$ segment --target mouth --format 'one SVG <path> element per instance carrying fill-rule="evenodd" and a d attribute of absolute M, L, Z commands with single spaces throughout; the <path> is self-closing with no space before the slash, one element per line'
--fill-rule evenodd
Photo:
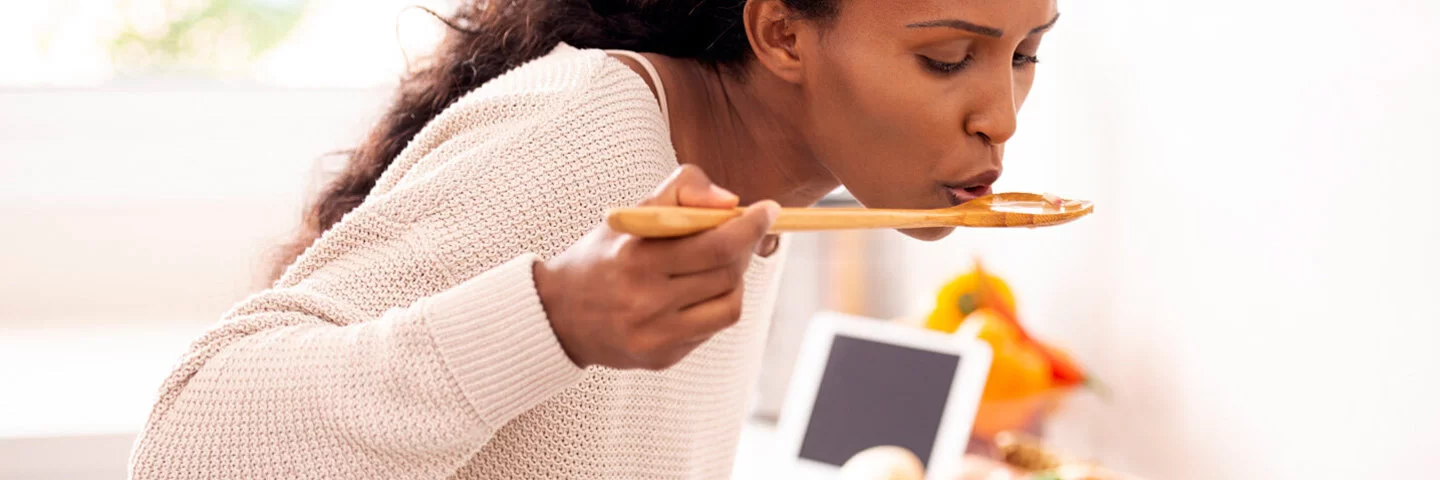
<path fill-rule="evenodd" d="M 992 192 L 992 185 L 1000 176 L 1000 170 L 989 170 L 970 177 L 960 182 L 942 184 L 942 188 L 950 199 L 953 207 L 983 196 L 988 195 Z"/>

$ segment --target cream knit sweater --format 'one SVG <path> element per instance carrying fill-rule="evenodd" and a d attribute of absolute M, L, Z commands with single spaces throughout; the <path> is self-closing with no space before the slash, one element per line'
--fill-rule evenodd
<path fill-rule="evenodd" d="M 747 275 L 742 319 L 665 372 L 579 369 L 563 354 L 533 286 L 532 263 L 560 252 L 601 221 L 606 208 L 636 204 L 678 166 L 666 123 L 644 79 L 603 52 L 564 46 L 493 80 L 463 98 L 426 126 L 383 175 L 365 202 L 322 236 L 272 287 L 239 303 L 193 345 L 164 384 L 131 459 L 132 478 L 349 478 L 353 479 L 536 478 L 727 478 L 774 301 L 778 264 L 784 252 L 754 259 Z"/>

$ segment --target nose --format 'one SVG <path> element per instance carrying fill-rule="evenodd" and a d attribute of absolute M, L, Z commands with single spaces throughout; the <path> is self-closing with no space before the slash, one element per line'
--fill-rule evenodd
<path fill-rule="evenodd" d="M 980 138 L 991 145 L 1001 145 L 1008 141 L 1015 133 L 1017 126 L 1017 110 L 1013 72 L 1007 67 L 1003 75 L 992 75 L 993 80 L 984 84 L 976 93 L 972 108 L 965 114 L 964 127 L 967 133 Z"/>

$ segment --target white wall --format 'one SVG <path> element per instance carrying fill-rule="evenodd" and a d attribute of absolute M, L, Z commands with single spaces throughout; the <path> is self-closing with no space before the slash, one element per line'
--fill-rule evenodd
<path fill-rule="evenodd" d="M 1036 329 L 1070 347 L 1116 389 L 1112 404 L 1083 397 L 1055 423 L 1057 441 L 1154 479 L 1422 478 L 1440 469 L 1440 305 L 1436 299 L 1440 261 L 1440 133 L 1440 3 L 1418 1 L 1349 1 L 1211 0 L 1200 2 L 1089 0 L 1059 4 L 1065 16 L 1042 50 L 1041 80 L 1007 162 L 1008 187 L 1042 187 L 1097 200 L 1096 216 L 1049 232 L 963 232 L 939 244 L 910 247 L 915 311 L 928 308 L 930 287 L 968 263 L 970 251 L 983 251 L 1000 272 L 1011 274 Z"/>
<path fill-rule="evenodd" d="M 185 85 L 154 85 L 122 88 L 0 90 L 0 478 L 123 478 L 131 438 L 140 428 L 162 380 L 191 340 L 264 280 L 265 255 L 298 225 L 301 199 L 323 153 L 347 147 L 360 137 L 388 95 L 388 88 L 307 90 Z"/>
<path fill-rule="evenodd" d="M 167 323 L 189 319 L 213 319 L 255 286 L 264 268 L 260 258 L 299 224 L 301 200 L 325 153 L 349 147 L 361 137 L 389 94 L 386 89 L 298 90 L 181 85 L 156 85 L 124 88 L 0 90 L 0 220 L 10 234 L 0 236 L 0 299 L 0 327 L 94 324 Z"/>

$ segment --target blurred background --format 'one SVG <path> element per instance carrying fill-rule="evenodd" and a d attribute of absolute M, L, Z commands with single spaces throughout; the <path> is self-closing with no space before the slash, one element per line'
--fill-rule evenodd
<path fill-rule="evenodd" d="M 806 319 L 821 308 L 884 318 L 923 318 L 934 306 L 938 288 L 980 258 L 1014 288 L 1028 328 L 1065 349 L 1110 386 L 1110 399 L 1078 394 L 1048 421 L 1048 438 L 1061 447 L 1151 479 L 1290 478 L 1419 478 L 1440 469 L 1440 302 L 1436 296 L 1440 266 L 1440 87 L 1440 4 L 1423 0 L 1215 0 L 1203 2 L 1060 1 L 1063 19 L 1041 49 L 1040 74 L 1009 149 L 1000 190 L 1051 191 L 1096 201 L 1096 215 L 1064 227 L 1038 230 L 963 230 L 938 243 L 923 243 L 885 232 L 796 235 L 751 421 L 762 431 L 777 411 Z M 263 287 L 273 249 L 298 226 L 302 203 L 378 115 L 398 75 L 440 36 L 440 25 L 414 5 L 446 11 L 447 1 L 387 0 L 3 0 L 0 14 L 0 478 L 123 479 L 128 452 L 162 379 L 188 344 L 235 302 Z M 749 433 L 739 461 L 760 449 Z"/>

